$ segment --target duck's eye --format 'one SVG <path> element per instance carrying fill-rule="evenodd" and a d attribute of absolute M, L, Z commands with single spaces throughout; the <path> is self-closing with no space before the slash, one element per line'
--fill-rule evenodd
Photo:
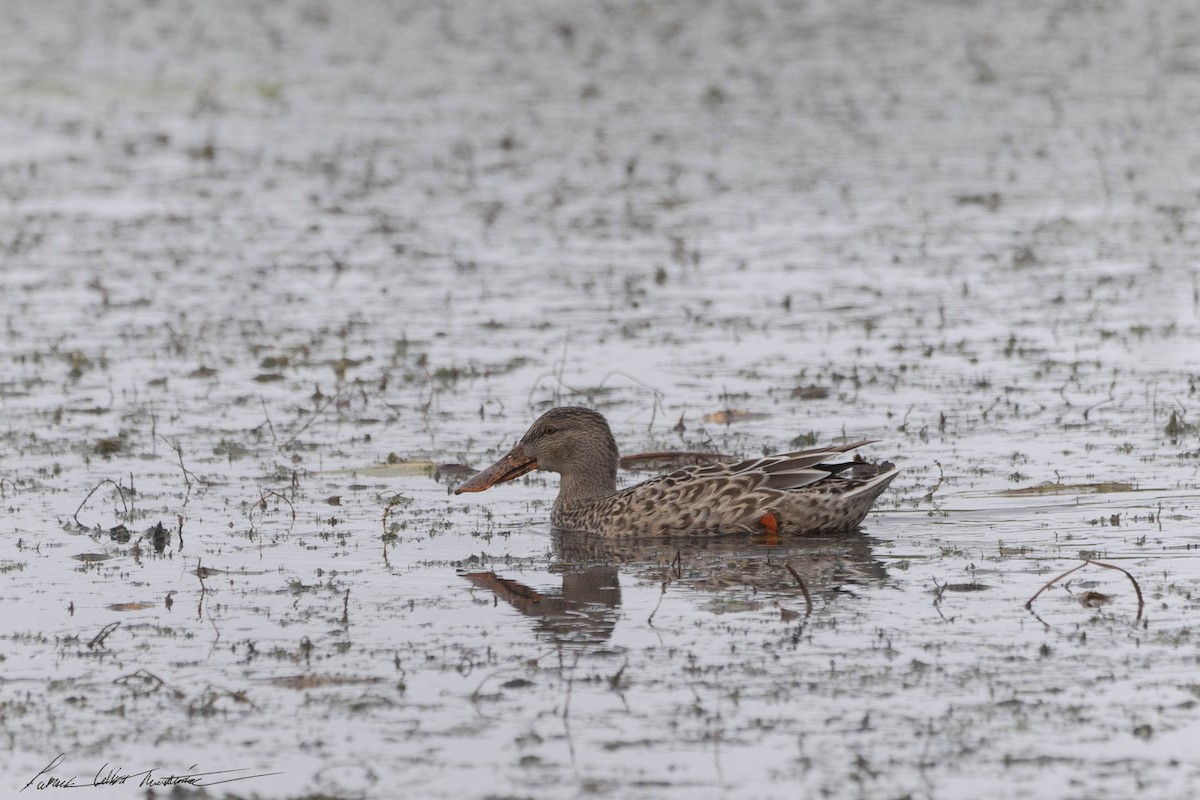
<path fill-rule="evenodd" d="M 558 432 L 557 428 L 552 426 L 548 426 L 543 429 L 543 435 L 552 435 Z"/>

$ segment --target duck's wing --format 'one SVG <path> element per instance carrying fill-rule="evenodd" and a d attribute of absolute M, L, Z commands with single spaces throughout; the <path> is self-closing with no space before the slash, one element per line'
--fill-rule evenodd
<path fill-rule="evenodd" d="M 852 463 L 832 464 L 826 463 L 850 451 L 879 440 L 861 440 L 852 443 L 812 449 L 734 462 L 724 462 L 683 468 L 648 480 L 628 488 L 623 492 L 657 490 L 662 491 L 696 482 L 718 481 L 728 483 L 734 478 L 740 479 L 732 483 L 747 491 L 766 489 L 785 491 L 801 488 L 821 480 L 846 468 Z"/>

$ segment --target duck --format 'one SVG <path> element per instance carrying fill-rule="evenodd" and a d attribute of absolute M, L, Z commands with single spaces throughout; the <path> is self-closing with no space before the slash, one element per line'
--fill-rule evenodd
<path fill-rule="evenodd" d="M 722 461 L 679 469 L 618 490 L 619 450 L 605 416 L 585 407 L 556 407 L 542 414 L 506 455 L 457 486 L 454 494 L 481 492 L 539 469 L 560 474 L 560 486 L 549 518 L 553 529 L 621 539 L 641 539 L 729 534 L 806 535 L 845 533 L 857 529 L 878 498 L 901 471 L 891 462 L 870 463 L 860 458 L 841 460 L 844 454 L 879 440 L 864 440 L 754 459 Z"/>

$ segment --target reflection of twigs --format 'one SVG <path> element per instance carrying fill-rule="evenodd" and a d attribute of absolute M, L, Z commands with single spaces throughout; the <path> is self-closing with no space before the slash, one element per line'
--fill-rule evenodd
<path fill-rule="evenodd" d="M 580 652 L 576 651 L 574 660 L 567 681 L 567 686 L 566 695 L 562 717 L 564 732 L 572 765 L 574 766 L 576 762 L 575 746 L 569 720 L 569 713 L 574 677 L 580 656 Z M 560 652 L 560 670 L 561 668 L 561 650 Z"/>
<path fill-rule="evenodd" d="M 669 579 L 662 582 L 660 596 L 655 607 L 647 619 L 647 624 L 651 627 L 653 627 L 653 619 L 660 607 L 667 588 L 671 582 Z"/>
<path fill-rule="evenodd" d="M 202 618 L 204 600 L 207 590 L 204 581 L 204 573 L 201 562 L 198 558 L 197 564 L 196 573 L 200 583 L 201 591 L 198 607 L 198 619 Z"/>
<path fill-rule="evenodd" d="M 260 393 L 260 402 L 262 406 L 267 426 L 272 436 L 273 444 L 277 445 L 277 438 L 269 414 L 267 407 L 265 403 L 265 399 Z"/>
<path fill-rule="evenodd" d="M 94 493 L 102 486 L 106 483 L 111 483 L 117 490 L 123 504 L 125 516 L 128 516 L 129 511 L 128 504 L 125 499 L 123 490 L 119 483 L 107 478 L 100 481 L 87 495 L 73 514 L 76 523 L 82 527 L 86 527 L 78 519 L 78 514 L 83 508 Z"/>
<path fill-rule="evenodd" d="M 11 485 L 15 495 L 18 490 L 18 486 L 12 479 L 6 478 L 0 478 L 0 499 L 4 499 L 6 496 L 4 490 L 4 485 L 6 482 Z"/>
<path fill-rule="evenodd" d="M 159 690 L 165 685 L 164 681 L 156 675 L 143 668 L 132 673 L 113 680 L 114 684 L 128 686 L 136 682 L 141 685 L 132 688 L 135 694 L 150 694 Z"/>
<path fill-rule="evenodd" d="M 939 478 L 937 484 L 930 488 L 926 495 L 922 498 L 922 502 L 932 502 L 935 494 L 941 487 L 944 481 L 944 473 L 941 463 L 935 460 L 934 463 L 939 467 Z"/>
<path fill-rule="evenodd" d="M 104 641 L 121 623 L 119 621 L 107 624 L 88 644 L 88 649 L 94 649 L 102 646 Z"/>
<path fill-rule="evenodd" d="M 669 564 L 667 576 L 662 583 L 660 596 L 656 605 L 647 620 L 647 624 L 653 628 L 653 619 L 660 607 L 664 596 L 668 587 L 672 581 L 671 574 L 674 574 L 675 579 L 682 579 L 682 550 L 677 550 L 676 555 Z"/>
<path fill-rule="evenodd" d="M 389 519 L 391 515 L 392 509 L 399 505 L 406 505 L 412 501 L 403 495 L 397 494 L 390 499 L 384 510 L 382 517 L 382 523 L 383 533 L 381 538 L 383 545 L 383 555 L 385 566 L 391 567 L 388 556 L 388 545 L 390 540 L 399 537 L 389 531 Z"/>
<path fill-rule="evenodd" d="M 1026 610 L 1032 611 L 1032 604 L 1040 594 L 1065 577 L 1090 564 L 1099 567 L 1119 571 L 1128 577 L 1134 587 L 1138 600 L 1138 610 L 1136 618 L 1140 620 L 1144 609 L 1144 598 L 1140 586 L 1134 577 L 1127 570 L 1115 565 L 1084 558 L 1082 563 L 1056 576 L 1045 584 L 1029 599 L 1025 605 Z"/>
<path fill-rule="evenodd" d="M 1043 625 L 1044 629 L 1048 631 L 1051 627 L 1048 623 L 1043 620 L 1038 613 L 1031 608 L 1029 610 L 1032 616 L 1036 619 Z"/>
<path fill-rule="evenodd" d="M 806 617 L 811 615 L 813 611 L 813 602 L 809 591 L 805 583 L 799 573 L 794 569 L 790 563 L 785 562 L 785 566 L 797 582 L 805 600 L 806 604 Z"/>
<path fill-rule="evenodd" d="M 933 581 L 937 590 L 933 602 L 934 607 L 943 621 L 948 622 L 953 621 L 956 617 L 947 619 L 941 609 L 940 605 L 946 590 L 949 585 L 949 581 L 939 585 L 935 577 Z"/>
<path fill-rule="evenodd" d="M 406 505 L 412 502 L 409 498 L 403 495 L 397 494 L 391 498 L 386 506 L 382 518 L 383 536 L 386 543 L 389 534 L 388 527 L 389 518 L 393 508 L 399 505 Z"/>
<path fill-rule="evenodd" d="M 350 589 L 347 587 L 344 598 L 344 608 L 343 615 L 341 622 L 343 626 L 348 626 L 349 622 L 348 611 L 348 606 L 350 593 Z"/>
<path fill-rule="evenodd" d="M 476 711 L 480 716 L 484 716 L 478 707 L 478 703 L 482 696 L 482 690 L 489 680 L 499 675 L 517 671 L 526 668 L 523 664 L 522 666 L 507 667 L 496 670 L 490 673 L 483 678 L 469 697 L 472 703 L 476 705 Z M 536 662 L 537 658 L 532 660 Z"/>
<path fill-rule="evenodd" d="M 570 672 L 567 681 L 566 695 L 562 715 L 565 722 L 569 715 L 570 706 L 572 694 L 574 676 L 580 655 L 578 651 L 575 654 L 575 658 Z"/>
<path fill-rule="evenodd" d="M 204 600 L 207 590 L 204 580 L 205 571 L 198 558 L 196 571 L 201 587 L 201 593 L 198 605 L 198 620 L 203 617 Z M 210 608 L 208 616 L 210 623 L 213 627 L 216 634 L 216 638 L 213 643 L 214 649 L 221 636 L 220 631 L 216 624 L 215 620 L 212 616 Z"/>
<path fill-rule="evenodd" d="M 231 691 L 208 684 L 200 696 L 199 700 L 189 705 L 189 711 L 203 715 L 210 716 L 217 713 L 216 703 L 225 696 L 237 703 L 247 705 L 256 712 L 261 709 L 251 700 L 245 691 Z M 269 775 L 282 773 L 263 773 Z"/>
<path fill-rule="evenodd" d="M 289 533 L 296 521 L 296 512 L 293 504 L 290 499 L 283 494 L 275 490 L 260 490 L 260 495 L 259 499 L 250 509 L 248 513 L 248 518 L 250 525 L 250 535 L 252 539 L 254 533 L 253 522 L 253 514 L 254 506 L 256 506 L 265 514 L 268 509 L 267 498 L 274 497 L 280 499 L 289 506 L 291 515 L 291 522 L 289 526 Z"/>
<path fill-rule="evenodd" d="M 490 673 L 483 678 L 470 696 L 470 700 L 475 705 L 475 709 L 478 714 L 487 718 L 491 718 L 483 714 L 478 707 L 478 703 L 482 696 L 482 692 L 485 685 L 492 679 L 500 675 L 530 668 L 538 668 L 537 661 L 556 651 L 552 649 L 542 653 L 524 662 L 521 666 L 500 668 Z"/>

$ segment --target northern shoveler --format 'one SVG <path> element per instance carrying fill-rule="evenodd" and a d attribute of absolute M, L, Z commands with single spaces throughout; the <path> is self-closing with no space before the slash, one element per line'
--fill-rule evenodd
<path fill-rule="evenodd" d="M 551 514 L 551 523 L 556 529 L 632 538 L 731 533 L 810 534 L 843 532 L 856 528 L 900 470 L 888 462 L 873 464 L 859 459 L 827 464 L 844 453 L 873 442 L 869 440 L 748 460 L 686 467 L 618 491 L 617 487 L 618 449 L 604 416 L 583 407 L 559 407 L 544 413 L 506 456 L 459 485 L 454 493 L 479 492 L 537 469 L 560 473 L 560 489 Z"/>

